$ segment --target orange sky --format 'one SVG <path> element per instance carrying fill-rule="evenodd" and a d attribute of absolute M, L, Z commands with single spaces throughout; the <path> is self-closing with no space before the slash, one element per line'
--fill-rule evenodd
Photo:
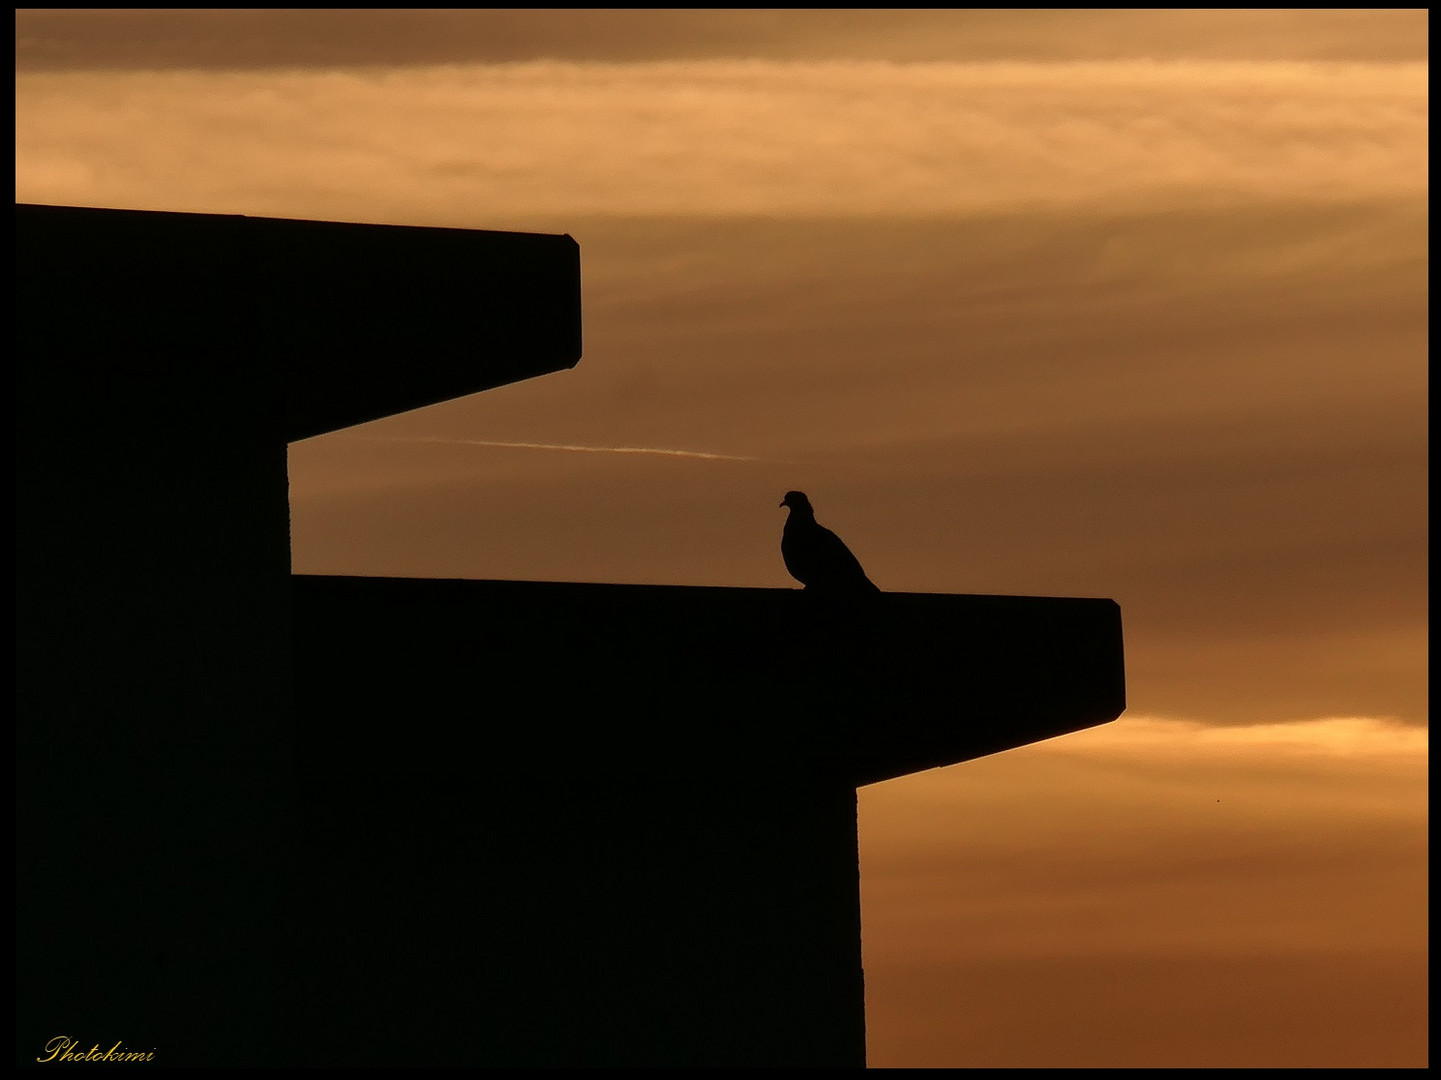
<path fill-rule="evenodd" d="M 18 12 L 17 21 L 17 200 L 571 233 L 582 245 L 587 347 L 577 369 L 292 446 L 293 563 L 297 572 L 781 586 L 779 494 L 801 487 L 886 590 L 1115 597 L 1125 614 L 1130 710 L 1112 726 L 861 791 L 862 886 L 871 1065 L 1224 1066 L 1426 1064 L 1428 16 L 1418 11 Z"/>

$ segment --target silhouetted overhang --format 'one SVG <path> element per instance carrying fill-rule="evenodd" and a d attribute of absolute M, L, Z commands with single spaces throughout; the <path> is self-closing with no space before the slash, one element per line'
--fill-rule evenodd
<path fill-rule="evenodd" d="M 20 302 L 56 305 L 56 320 L 70 317 L 59 305 L 75 295 L 90 298 L 86 317 L 95 317 L 94 297 L 112 297 L 140 324 L 148 307 L 160 342 L 167 326 L 177 328 L 172 340 L 197 352 L 242 348 L 255 357 L 257 368 L 275 366 L 284 385 L 286 438 L 289 442 L 575 366 L 582 348 L 579 246 L 570 236 L 446 228 L 341 223 L 257 217 L 16 204 Z"/>
<path fill-rule="evenodd" d="M 1120 609 L 1112 600 L 888 593 L 853 604 L 829 602 L 800 590 L 631 585 L 296 576 L 292 579 L 299 736 L 328 777 L 413 774 L 431 783 L 439 770 L 590 775 L 621 783 L 672 775 L 687 783 L 711 777 L 821 775 L 860 786 L 1013 748 L 1111 721 L 1126 708 Z M 408 734 L 404 747 L 391 735 L 401 715 Z M 333 759 L 336 752 L 379 756 L 347 763 Z"/>

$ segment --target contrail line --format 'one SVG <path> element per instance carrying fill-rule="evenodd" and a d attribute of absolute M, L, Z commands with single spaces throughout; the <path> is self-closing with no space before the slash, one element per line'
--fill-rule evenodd
<path fill-rule="evenodd" d="M 574 452 L 636 454 L 678 457 L 705 460 L 736 461 L 752 462 L 762 460 L 753 457 L 665 448 L 643 447 L 611 447 L 570 444 L 559 444 L 417 436 L 409 437 L 400 437 L 349 435 L 348 438 L 370 441 L 413 442 L 505 448 L 570 451 Z"/>

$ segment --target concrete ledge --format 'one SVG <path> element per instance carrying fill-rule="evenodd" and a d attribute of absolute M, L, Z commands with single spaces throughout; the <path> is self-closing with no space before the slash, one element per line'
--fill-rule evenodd
<path fill-rule="evenodd" d="M 68 380 L 52 373 L 53 383 L 75 386 L 118 372 L 146 374 L 158 359 L 177 368 L 152 385 L 122 390 L 117 402 L 138 391 L 185 410 L 192 392 L 208 393 L 220 382 L 214 369 L 217 353 L 238 354 L 239 362 L 222 377 L 248 393 L 260 388 L 272 410 L 285 409 L 285 440 L 293 441 L 574 366 L 583 351 L 579 245 L 567 235 L 327 222 L 242 216 L 16 204 L 18 291 L 22 356 L 75 367 Z"/>
<path fill-rule="evenodd" d="M 801 590 L 489 581 L 296 577 L 292 580 L 298 671 L 315 704 L 301 707 L 302 725 L 324 723 L 323 713 L 354 719 L 381 700 L 388 715 L 423 696 L 428 705 L 408 722 L 430 734 L 422 742 L 459 748 L 484 768 L 537 769 L 574 762 L 593 769 L 643 773 L 699 762 L 741 779 L 747 772 L 825 772 L 855 786 L 965 760 L 1113 720 L 1125 707 L 1120 610 L 1112 600 L 888 593 L 848 603 L 830 602 Z"/>

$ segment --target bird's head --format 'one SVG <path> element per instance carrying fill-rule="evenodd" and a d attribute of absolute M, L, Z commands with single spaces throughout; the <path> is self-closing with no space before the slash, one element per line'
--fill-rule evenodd
<path fill-rule="evenodd" d="M 787 507 L 805 512 L 813 512 L 809 499 L 802 491 L 789 491 L 785 495 L 780 506 Z"/>

